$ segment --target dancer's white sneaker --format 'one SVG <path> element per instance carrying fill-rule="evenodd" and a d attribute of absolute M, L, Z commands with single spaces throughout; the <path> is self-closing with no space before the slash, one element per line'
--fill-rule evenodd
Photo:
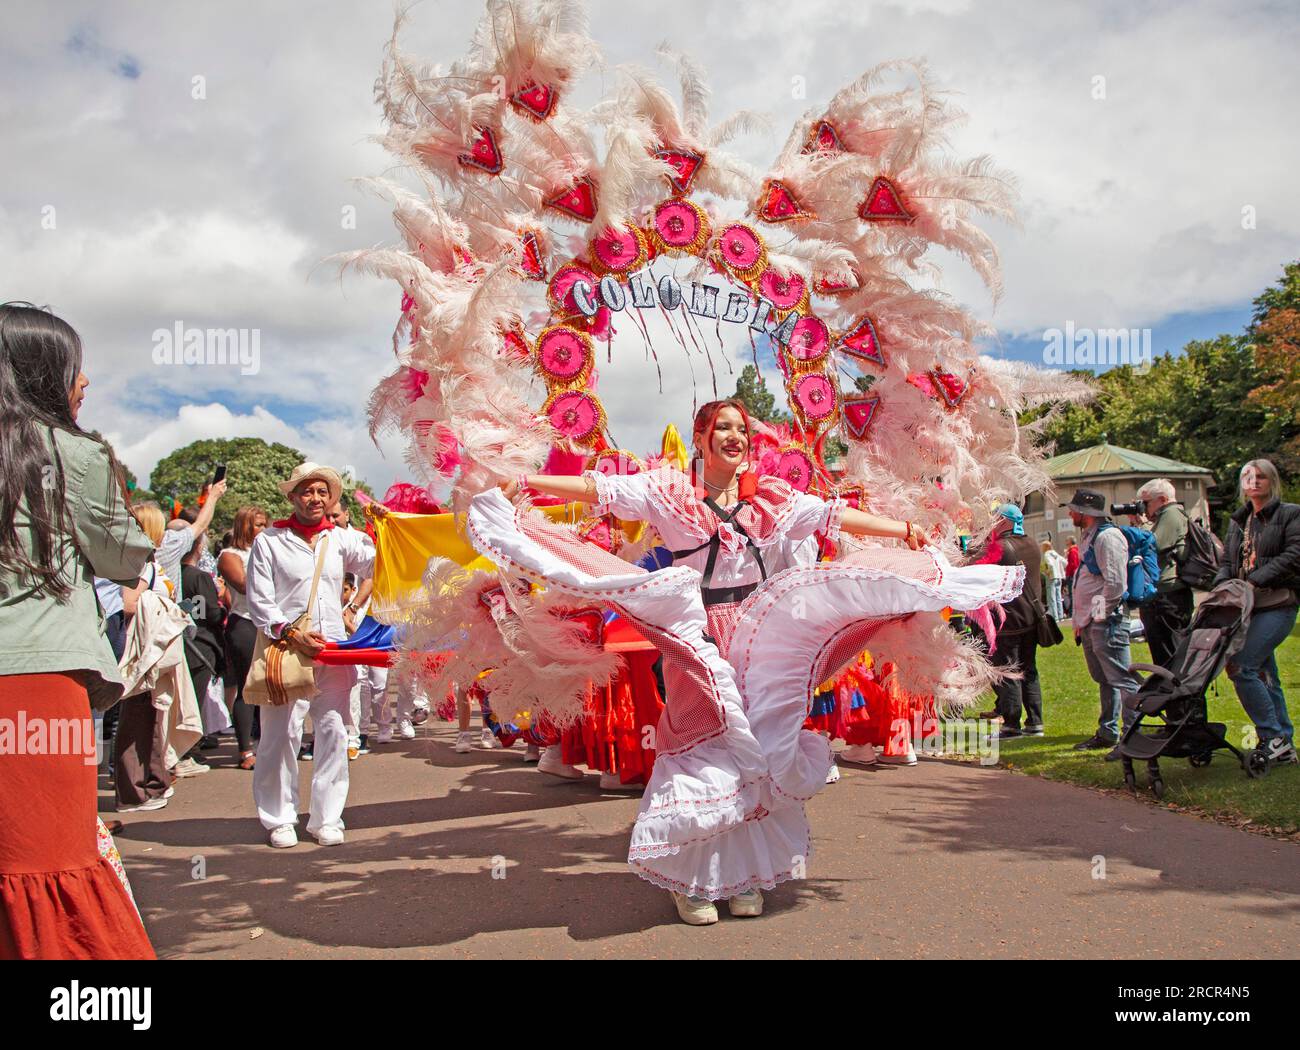
<path fill-rule="evenodd" d="M 754 917 L 762 914 L 763 906 L 763 899 L 761 891 L 754 889 L 732 897 L 728 902 L 730 914 L 735 917 Z"/>
<path fill-rule="evenodd" d="M 840 773 L 837 765 L 833 762 L 826 776 L 825 783 L 828 785 L 836 783 L 840 780 Z"/>
<path fill-rule="evenodd" d="M 271 830 L 269 837 L 269 844 L 275 848 L 289 848 L 297 845 L 298 840 L 294 826 L 286 823 Z"/>
<path fill-rule="evenodd" d="M 895 755 L 881 754 L 878 758 L 878 763 L 890 765 L 911 766 L 917 764 L 917 757 L 916 752 L 910 740 L 908 740 L 906 752 L 902 755 Z"/>
<path fill-rule="evenodd" d="M 313 833 L 318 842 L 322 846 L 329 846 L 343 844 L 345 840 L 344 831 L 338 828 L 326 826 Z"/>
<path fill-rule="evenodd" d="M 605 791 L 620 791 L 643 792 L 643 785 L 635 783 L 626 783 L 622 782 L 618 773 L 604 772 L 600 774 L 599 787 Z"/>
<path fill-rule="evenodd" d="M 525 763 L 538 763 L 541 753 L 538 745 L 530 743 L 525 750 L 523 759 Z"/>
<path fill-rule="evenodd" d="M 571 765 L 563 763 L 559 744 L 546 748 L 542 753 L 537 767 L 541 771 L 559 777 L 572 780 L 584 778 L 584 773 Z"/>
<path fill-rule="evenodd" d="M 399 727 L 398 731 L 401 738 L 407 740 L 415 739 L 416 733 L 415 728 L 410 718 L 402 718 L 399 723 Z"/>
<path fill-rule="evenodd" d="M 672 896 L 681 920 L 688 925 L 699 926 L 714 924 L 719 920 L 715 904 L 711 901 L 674 892 Z"/>
<path fill-rule="evenodd" d="M 481 732 L 478 746 L 482 749 L 501 749 L 502 745 L 498 737 L 493 733 L 491 729 L 484 727 Z"/>
<path fill-rule="evenodd" d="M 457 753 L 470 753 L 473 749 L 473 742 L 472 735 L 469 731 L 458 732 L 457 737 L 453 745 L 453 750 Z"/>
<path fill-rule="evenodd" d="M 838 755 L 839 761 L 862 765 L 874 765 L 877 761 L 877 755 L 874 746 L 870 744 L 846 746 Z"/>

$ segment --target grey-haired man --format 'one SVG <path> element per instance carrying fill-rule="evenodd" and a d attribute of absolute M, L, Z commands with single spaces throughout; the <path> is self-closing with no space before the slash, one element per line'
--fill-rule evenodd
<path fill-rule="evenodd" d="M 1076 641 L 1082 645 L 1089 673 L 1099 687 L 1100 711 L 1097 733 L 1075 746 L 1076 751 L 1115 748 L 1122 720 L 1128 721 L 1122 693 L 1136 691 L 1140 683 L 1130 669 L 1130 630 L 1123 599 L 1127 586 L 1128 544 L 1121 530 L 1109 526 L 1105 497 L 1095 490 L 1079 489 L 1066 507 L 1075 526 L 1081 530 L 1079 567 L 1074 578 L 1072 620 Z M 1107 759 L 1119 756 L 1114 749 Z"/>

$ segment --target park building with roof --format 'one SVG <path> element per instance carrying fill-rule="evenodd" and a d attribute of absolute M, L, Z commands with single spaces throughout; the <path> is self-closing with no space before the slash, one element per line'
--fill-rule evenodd
<path fill-rule="evenodd" d="M 1101 492 L 1105 496 L 1108 510 L 1111 504 L 1133 502 L 1142 485 L 1153 479 L 1166 478 L 1174 485 L 1177 500 L 1184 505 L 1190 517 L 1209 521 L 1208 491 L 1214 484 L 1213 473 L 1206 468 L 1109 444 L 1103 434 L 1101 444 L 1055 456 L 1045 461 L 1044 467 L 1055 488 L 1054 498 L 1042 492 L 1032 494 L 1025 500 L 1025 534 L 1039 541 L 1048 540 L 1062 553 L 1078 535 L 1066 509 L 1057 504 L 1066 503 L 1077 488 L 1086 488 Z"/>

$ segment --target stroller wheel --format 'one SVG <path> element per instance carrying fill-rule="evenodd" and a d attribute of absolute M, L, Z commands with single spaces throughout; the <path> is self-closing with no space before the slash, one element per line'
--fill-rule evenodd
<path fill-rule="evenodd" d="M 1125 770 L 1124 779 L 1126 789 L 1132 793 L 1136 793 L 1137 787 L 1136 777 L 1131 767 Z"/>
<path fill-rule="evenodd" d="M 1208 766 L 1212 763 L 1213 756 L 1213 752 L 1205 752 L 1200 754 L 1196 754 L 1189 757 L 1189 763 L 1194 768 L 1203 768 Z"/>
<path fill-rule="evenodd" d="M 1267 774 L 1269 765 L 1267 758 L 1258 751 L 1253 750 L 1247 752 L 1243 759 L 1243 767 L 1248 776 L 1255 779 L 1262 778 Z"/>
<path fill-rule="evenodd" d="M 1165 786 L 1164 782 L 1161 778 L 1157 777 L 1150 780 L 1150 786 L 1156 799 L 1162 799 L 1164 795 Z"/>

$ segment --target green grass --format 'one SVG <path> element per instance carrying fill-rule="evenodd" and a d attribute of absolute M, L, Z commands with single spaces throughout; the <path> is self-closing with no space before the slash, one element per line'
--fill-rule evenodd
<path fill-rule="evenodd" d="M 1072 747 L 1095 732 L 1099 710 L 1098 688 L 1087 673 L 1082 650 L 1074 645 L 1068 624 L 1062 624 L 1067 640 L 1054 648 L 1037 651 L 1044 704 L 1045 736 L 1001 741 L 999 766 L 1054 780 L 1114 789 L 1123 787 L 1122 765 L 1103 762 L 1104 751 L 1074 752 Z M 1263 779 L 1250 780 L 1230 751 L 1219 750 L 1208 768 L 1192 769 L 1186 759 L 1162 760 L 1161 771 L 1166 787 L 1163 803 L 1193 809 L 1212 816 L 1273 828 L 1293 834 L 1300 830 L 1300 765 L 1274 766 Z M 1240 748 L 1244 732 L 1254 730 L 1237 700 L 1231 681 L 1220 675 L 1207 694 L 1210 721 L 1226 723 L 1228 740 Z M 1300 639 L 1295 632 L 1277 652 L 1279 668 L 1294 720 L 1300 695 Z M 1146 784 L 1145 763 L 1136 763 L 1140 797 L 1155 801 Z M 1144 642 L 1132 644 L 1133 662 L 1150 662 L 1149 650 Z"/>

